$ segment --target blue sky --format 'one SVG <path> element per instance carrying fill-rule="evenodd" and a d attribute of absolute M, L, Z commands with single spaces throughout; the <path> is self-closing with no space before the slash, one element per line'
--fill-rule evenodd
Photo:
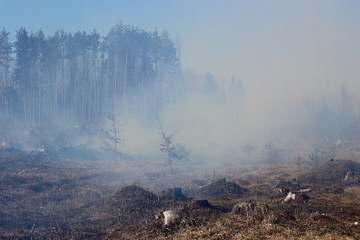
<path fill-rule="evenodd" d="M 84 30 L 89 31 L 95 28 L 102 34 L 106 34 L 113 25 L 119 20 L 132 25 L 137 25 L 148 30 L 152 30 L 156 27 L 162 28 L 169 28 L 176 24 L 176 22 L 182 15 L 182 2 L 176 1 L 152 0 L 148 1 L 130 0 L 109 0 L 105 1 L 91 0 L 0 0 L 0 23 L 11 31 L 23 26 L 34 31 L 40 28 L 46 32 L 51 33 L 58 29 L 62 29 L 70 31 Z"/>
<path fill-rule="evenodd" d="M 11 32 L 11 38 L 15 37 L 15 31 L 24 26 L 29 31 L 35 31 L 42 29 L 46 35 L 52 34 L 60 28 L 70 32 L 98 30 L 104 36 L 116 22 L 120 20 L 126 24 L 134 25 L 146 30 L 151 31 L 157 28 L 161 31 L 166 29 L 181 46 L 184 67 L 189 67 L 197 61 L 202 61 L 202 56 L 196 56 L 187 54 L 195 51 L 202 55 L 208 48 L 213 49 L 218 47 L 224 36 L 228 36 L 230 31 L 237 31 L 233 27 L 242 27 L 243 31 L 247 31 L 246 18 L 251 12 L 252 6 L 245 1 L 195 0 L 109 0 L 105 1 L 93 0 L 0 0 L 0 26 Z M 205 64 L 203 67 L 198 67 L 200 72 L 210 71 L 212 67 Z"/>
<path fill-rule="evenodd" d="M 249 90 L 261 87 L 267 92 L 257 91 L 253 98 L 263 97 L 265 103 L 269 98 L 282 100 L 287 95 L 302 97 L 304 92 L 314 91 L 314 85 L 325 91 L 331 91 L 346 81 L 353 84 L 355 90 L 359 90 L 360 74 L 358 64 L 360 60 L 360 0 L 306 0 L 298 1 L 276 0 L 129 0 L 0 0 L 0 26 L 11 32 L 12 38 L 22 25 L 29 31 L 43 30 L 47 36 L 60 29 L 70 32 L 80 30 L 91 31 L 95 28 L 104 36 L 119 19 L 124 23 L 137 26 L 143 29 L 151 31 L 157 27 L 160 31 L 167 29 L 180 46 L 183 69 L 190 68 L 201 74 L 211 71 L 220 78 L 227 79 L 233 75 L 245 82 Z"/>

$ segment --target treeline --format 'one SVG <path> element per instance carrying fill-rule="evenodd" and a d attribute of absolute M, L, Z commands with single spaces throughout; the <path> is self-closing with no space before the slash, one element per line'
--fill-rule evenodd
<path fill-rule="evenodd" d="M 62 116 L 69 120 L 90 121 L 95 121 L 103 117 L 105 112 L 125 108 L 129 111 L 134 111 L 145 119 L 151 114 L 163 107 L 165 103 L 171 103 L 175 95 L 176 84 L 180 73 L 180 66 L 179 61 L 174 43 L 166 31 L 159 33 L 158 31 L 148 32 L 135 27 L 117 23 L 104 38 L 95 30 L 91 33 L 83 32 L 70 33 L 60 30 L 51 36 L 46 36 L 41 30 L 35 33 L 28 33 L 25 28 L 21 28 L 16 32 L 15 41 L 11 42 L 9 38 L 10 33 L 3 29 L 0 33 L 0 111 L 8 117 L 35 123 L 45 124 L 57 116 Z"/>

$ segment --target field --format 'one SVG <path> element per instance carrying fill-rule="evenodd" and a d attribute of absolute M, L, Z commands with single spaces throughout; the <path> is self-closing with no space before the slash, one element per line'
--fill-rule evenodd
<path fill-rule="evenodd" d="M 202 163 L 178 162 L 174 164 L 174 173 L 172 177 L 163 160 L 156 161 L 119 158 L 115 161 L 100 159 L 75 159 L 73 155 L 38 151 L 26 152 L 4 147 L 0 149 L 0 239 L 250 239 L 360 239 L 360 168 L 358 142 L 354 141 L 337 146 L 336 158 L 320 159 L 324 154 L 315 153 L 307 159 L 298 152 L 283 154 L 281 160 L 274 159 L 274 150 L 280 156 L 281 151 L 267 148 L 263 161 L 225 161 L 204 167 Z M 170 209 L 181 209 L 181 214 L 172 224 L 165 226 L 162 217 L 155 219 L 155 215 L 161 216 L 161 212 Z M 294 200 L 284 201 L 290 192 L 296 195 Z"/>

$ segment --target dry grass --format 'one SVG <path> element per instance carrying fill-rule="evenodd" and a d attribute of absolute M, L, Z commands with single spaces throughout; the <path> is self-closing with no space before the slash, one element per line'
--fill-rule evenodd
<path fill-rule="evenodd" d="M 288 181 L 310 170 L 313 166 L 291 164 L 234 166 L 230 168 L 217 170 L 216 176 L 209 177 L 198 169 L 180 172 L 174 175 L 182 189 L 191 196 L 197 196 L 198 187 L 194 182 L 206 183 L 224 177 L 229 182 L 234 182 L 250 190 L 239 194 L 230 191 L 225 198 L 216 196 L 216 189 L 209 189 L 210 196 L 205 195 L 216 208 L 212 209 L 201 208 L 188 210 L 177 226 L 163 227 L 161 221 L 153 219 L 153 213 L 164 208 L 184 205 L 184 202 L 160 203 L 155 190 L 161 190 L 169 187 L 166 167 L 160 164 L 150 167 L 151 162 L 121 162 L 112 173 L 114 177 L 104 174 L 109 168 L 98 170 L 84 166 L 89 163 L 65 162 L 61 165 L 47 157 L 31 157 L 16 152 L 3 156 L 0 177 L 1 208 L 0 217 L 4 225 L 0 225 L 0 239 L 55 239 L 220 239 L 238 239 L 301 240 L 360 239 L 360 226 L 354 223 L 360 221 L 360 186 L 334 183 L 322 186 L 307 184 L 312 190 L 308 193 L 310 199 L 305 202 L 292 202 L 288 204 L 283 203 L 284 194 L 275 191 L 275 187 L 280 180 Z M 256 204 L 255 210 L 244 215 L 230 212 L 232 205 L 252 199 Z M 132 175 L 139 179 L 141 185 L 146 185 L 150 192 L 135 188 L 126 188 L 115 195 L 114 189 L 132 183 L 128 177 Z M 268 204 L 268 211 L 261 210 Z M 143 168 L 150 168 L 147 172 L 143 172 Z M 31 230 L 35 221 L 37 225 Z M 150 200 L 144 203 L 144 198 Z M 108 196 L 101 196 L 101 192 Z M 146 206 L 148 211 L 143 211 Z M 235 188 L 231 184 L 230 189 Z"/>

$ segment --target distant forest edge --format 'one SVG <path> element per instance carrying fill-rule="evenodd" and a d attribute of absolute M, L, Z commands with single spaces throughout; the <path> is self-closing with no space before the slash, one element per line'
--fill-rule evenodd
<path fill-rule="evenodd" d="M 95 30 L 91 33 L 84 32 L 69 33 L 59 29 L 53 36 L 47 36 L 40 30 L 35 33 L 30 33 L 24 28 L 20 28 L 16 33 L 15 40 L 12 44 L 9 38 L 10 33 L 3 29 L 0 34 L 0 112 L 12 119 L 16 119 L 31 123 L 45 124 L 52 121 L 54 117 L 84 122 L 89 121 L 96 121 L 103 118 L 105 112 L 120 109 L 124 106 L 144 119 L 173 102 L 181 85 L 181 77 L 180 64 L 176 47 L 167 31 L 159 33 L 158 31 L 148 32 L 132 26 L 117 23 L 104 38 Z"/>

